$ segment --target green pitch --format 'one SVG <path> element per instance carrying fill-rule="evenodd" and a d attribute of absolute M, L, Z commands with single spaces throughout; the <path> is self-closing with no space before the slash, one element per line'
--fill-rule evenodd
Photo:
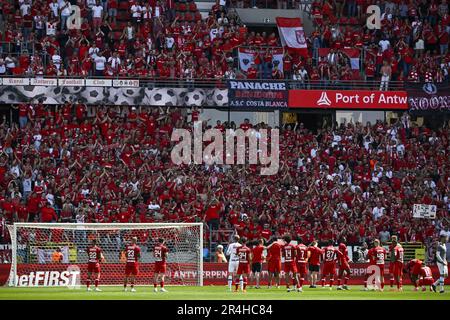
<path fill-rule="evenodd" d="M 164 293 L 159 292 L 157 293 L 153 292 L 153 287 L 137 287 L 137 292 L 123 292 L 123 287 L 102 286 L 102 292 L 87 292 L 85 286 L 79 289 L 57 288 L 20 288 L 0 287 L 0 300 L 34 300 L 128 300 L 126 299 L 135 300 L 264 300 L 268 299 L 281 300 L 379 300 L 450 300 L 450 289 L 447 285 L 447 292 L 443 294 L 431 292 L 416 292 L 412 291 L 412 286 L 405 286 L 403 292 L 389 291 L 389 286 L 384 292 L 370 291 L 361 291 L 362 286 L 351 286 L 349 291 L 337 291 L 335 286 L 331 292 L 328 288 L 322 289 L 320 288 L 312 289 L 305 287 L 303 293 L 293 292 L 287 293 L 284 287 L 268 289 L 255 289 L 249 288 L 246 293 L 240 293 L 228 292 L 228 289 L 224 286 L 186 287 L 167 287 L 168 292 Z"/>

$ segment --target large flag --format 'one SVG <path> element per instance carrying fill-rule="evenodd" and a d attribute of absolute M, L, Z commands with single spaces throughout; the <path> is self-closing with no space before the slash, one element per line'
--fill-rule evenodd
<path fill-rule="evenodd" d="M 302 24 L 301 18 L 290 18 L 276 17 L 277 26 L 281 40 L 283 46 L 296 51 L 301 55 L 306 57 L 308 55 L 306 39 Z"/>
<path fill-rule="evenodd" d="M 239 62 L 240 68 L 241 70 L 246 72 L 253 62 L 255 58 L 256 52 L 257 51 L 245 48 L 239 48 L 238 51 Z M 279 70 L 283 70 L 283 57 L 284 53 L 282 48 L 275 48 L 277 49 L 272 49 L 272 63 L 278 65 Z M 262 48 L 260 52 L 264 56 L 265 50 L 266 49 Z"/>

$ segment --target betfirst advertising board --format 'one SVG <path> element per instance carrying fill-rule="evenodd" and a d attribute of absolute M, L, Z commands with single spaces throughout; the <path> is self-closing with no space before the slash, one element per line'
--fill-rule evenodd
<path fill-rule="evenodd" d="M 291 108 L 306 108 L 329 109 L 357 109 L 362 110 L 381 109 L 408 110 L 408 100 L 406 91 L 384 91 L 362 90 L 289 90 L 288 105 Z"/>

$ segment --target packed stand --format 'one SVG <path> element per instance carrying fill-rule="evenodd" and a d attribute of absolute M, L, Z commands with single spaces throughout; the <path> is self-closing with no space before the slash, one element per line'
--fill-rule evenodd
<path fill-rule="evenodd" d="M 210 230 L 234 230 L 250 239 L 283 235 L 287 232 L 300 235 L 308 242 L 315 238 L 322 242 L 346 238 L 349 244 L 368 242 L 377 237 L 388 240 L 391 234 L 398 234 L 401 241 L 431 242 L 442 230 L 450 232 L 449 209 L 449 126 L 434 131 L 412 125 L 407 114 L 391 126 L 379 121 L 375 124 L 349 123 L 331 128 L 323 128 L 314 133 L 304 128 L 303 124 L 288 125 L 282 128 L 280 140 L 280 171 L 274 176 L 261 176 L 256 165 L 211 166 L 201 165 L 174 165 L 169 154 L 175 142 L 171 142 L 171 133 L 174 128 L 192 129 L 192 122 L 201 117 L 201 110 L 194 109 L 189 113 L 179 108 L 103 107 L 67 104 L 61 106 L 19 105 L 19 122 L 9 125 L 4 117 L 0 126 L 0 214 L 2 243 L 9 241 L 5 225 L 15 221 L 124 223 L 129 222 L 206 222 L 205 241 L 209 240 Z M 436 220 L 411 218 L 414 203 L 437 204 Z M 223 131 L 228 128 L 248 130 L 254 126 L 247 120 L 241 124 L 204 121 L 204 129 L 213 127 Z M 226 241 L 229 233 L 213 233 L 219 241 Z M 259 123 L 254 128 L 267 128 L 267 124 Z"/>

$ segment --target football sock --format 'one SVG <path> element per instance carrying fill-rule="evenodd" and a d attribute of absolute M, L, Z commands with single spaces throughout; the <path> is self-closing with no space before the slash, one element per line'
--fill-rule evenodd
<path fill-rule="evenodd" d="M 394 278 L 390 278 L 390 287 L 392 288 L 394 284 Z"/>
<path fill-rule="evenodd" d="M 299 287 L 302 288 L 304 282 L 304 278 L 300 278 L 300 280 Z"/>
<path fill-rule="evenodd" d="M 330 287 L 334 286 L 333 285 L 334 279 L 331 278 L 330 281 Z"/>
<path fill-rule="evenodd" d="M 244 277 L 243 280 L 243 290 L 246 290 L 247 284 L 247 277 Z"/>
<path fill-rule="evenodd" d="M 127 280 L 125 280 L 124 283 L 124 288 L 128 287 L 127 286 Z"/>
<path fill-rule="evenodd" d="M 344 285 L 347 285 L 349 278 L 350 277 L 345 277 L 344 280 Z"/>
<path fill-rule="evenodd" d="M 158 287 L 157 286 L 157 284 L 158 283 L 154 282 L 154 288 Z"/>
<path fill-rule="evenodd" d="M 233 279 L 232 281 L 232 277 L 230 274 L 228 277 L 228 284 L 230 292 L 232 288 Z"/>
<path fill-rule="evenodd" d="M 90 287 L 90 283 L 91 281 L 89 278 L 86 283 L 88 289 Z"/>
<path fill-rule="evenodd" d="M 444 277 L 440 277 L 439 279 L 440 289 L 442 292 L 444 289 Z"/>
<path fill-rule="evenodd" d="M 95 286 L 97 289 L 99 282 L 99 281 L 97 278 L 95 281 Z"/>
<path fill-rule="evenodd" d="M 160 282 L 161 288 L 164 288 L 164 281 L 162 281 Z"/>
<path fill-rule="evenodd" d="M 384 284 L 385 286 L 384 282 L 381 282 L 381 289 L 384 289 Z"/>
<path fill-rule="evenodd" d="M 134 280 L 132 280 L 131 283 L 130 287 L 131 285 L 131 288 L 134 288 Z"/>
<path fill-rule="evenodd" d="M 337 286 L 339 287 L 341 284 L 341 278 L 338 278 L 337 281 Z"/>
<path fill-rule="evenodd" d="M 323 288 L 325 285 L 325 279 L 324 277 L 321 281 L 322 285 Z"/>
<path fill-rule="evenodd" d="M 237 291 L 239 288 L 239 282 L 237 279 L 235 282 L 235 290 Z"/>
<path fill-rule="evenodd" d="M 241 290 L 243 290 L 244 282 L 244 280 L 242 276 L 240 276 L 239 281 L 239 286 Z"/>

